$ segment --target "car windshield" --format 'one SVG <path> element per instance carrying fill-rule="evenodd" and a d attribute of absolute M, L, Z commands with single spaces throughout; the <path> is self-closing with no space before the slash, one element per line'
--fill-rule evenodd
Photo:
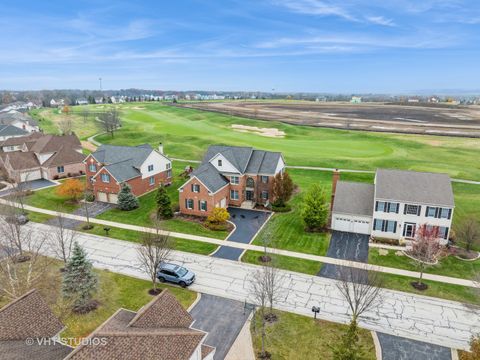
<path fill-rule="evenodd" d="M 177 274 L 181 277 L 185 276 L 187 274 L 188 270 L 182 267 L 179 267 L 177 271 Z"/>

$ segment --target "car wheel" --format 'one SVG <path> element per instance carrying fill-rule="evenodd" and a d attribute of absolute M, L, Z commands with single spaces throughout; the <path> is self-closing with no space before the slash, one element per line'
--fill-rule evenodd
<path fill-rule="evenodd" d="M 164 283 L 165 282 L 165 278 L 163 277 L 158 277 L 159 282 Z"/>
<path fill-rule="evenodd" d="M 183 281 L 182 281 L 178 284 L 183 288 L 187 287 L 186 286 L 186 283 Z"/>

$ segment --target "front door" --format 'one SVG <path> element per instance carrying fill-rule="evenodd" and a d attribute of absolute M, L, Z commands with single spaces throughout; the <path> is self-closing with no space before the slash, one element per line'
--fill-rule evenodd
<path fill-rule="evenodd" d="M 415 235 L 415 229 L 416 225 L 412 223 L 405 223 L 404 226 L 404 234 L 403 232 L 404 237 L 409 238 L 413 238 Z"/>
<path fill-rule="evenodd" d="M 253 201 L 254 195 L 253 191 L 247 190 L 246 193 L 246 200 L 249 201 Z"/>

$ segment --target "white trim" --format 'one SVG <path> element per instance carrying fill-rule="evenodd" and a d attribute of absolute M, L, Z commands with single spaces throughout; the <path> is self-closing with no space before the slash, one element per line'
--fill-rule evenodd
<path fill-rule="evenodd" d="M 376 332 L 372 330 L 370 332 L 373 339 L 374 347 L 375 345 L 376 360 L 382 360 L 382 352 L 381 345 Z"/>
<path fill-rule="evenodd" d="M 187 308 L 187 312 L 190 312 L 196 304 L 200 301 L 201 297 L 201 293 L 199 292 L 197 292 L 197 296 L 193 303 Z M 193 326 L 193 323 L 192 324 Z"/>

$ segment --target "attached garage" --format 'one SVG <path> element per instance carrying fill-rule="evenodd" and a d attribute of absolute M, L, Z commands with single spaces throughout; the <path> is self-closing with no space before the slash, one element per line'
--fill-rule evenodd
<path fill-rule="evenodd" d="M 108 202 L 108 194 L 104 192 L 97 192 L 96 200 L 100 202 Z"/>
<path fill-rule="evenodd" d="M 332 221 L 331 226 L 332 230 L 354 233 L 370 235 L 372 228 L 373 207 L 374 197 L 374 184 L 338 181 L 335 192 L 332 213 Z"/>
<path fill-rule="evenodd" d="M 109 194 L 109 201 L 110 203 L 117 204 L 118 202 L 118 195 L 116 194 L 111 194 L 113 193 Z"/>
<path fill-rule="evenodd" d="M 27 181 L 31 181 L 35 180 L 42 179 L 42 177 L 41 170 L 39 169 L 35 170 L 24 171 L 20 173 L 20 181 L 22 182 Z"/>
<path fill-rule="evenodd" d="M 369 235 L 371 231 L 371 218 L 365 217 L 358 217 L 349 215 L 335 214 L 335 212 L 332 216 L 332 229 L 335 230 Z"/>

